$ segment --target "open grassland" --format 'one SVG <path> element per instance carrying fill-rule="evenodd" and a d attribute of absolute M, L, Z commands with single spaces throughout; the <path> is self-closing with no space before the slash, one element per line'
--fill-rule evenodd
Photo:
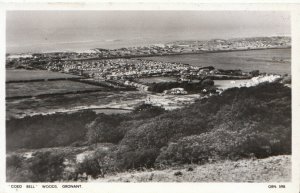
<path fill-rule="evenodd" d="M 163 170 L 151 170 L 140 172 L 127 172 L 96 179 L 90 181 L 95 182 L 260 182 L 289 182 L 291 179 L 291 156 L 284 155 L 282 156 L 275 156 L 264 159 L 245 159 L 237 161 L 223 161 L 215 163 L 210 163 L 202 165 L 187 165 L 176 168 L 171 168 Z"/>
<path fill-rule="evenodd" d="M 35 96 L 49 94 L 64 93 L 82 91 L 91 91 L 95 90 L 96 91 L 105 89 L 104 87 L 96 86 L 88 84 L 77 82 L 65 80 L 61 80 L 57 81 L 49 81 L 29 82 L 7 83 L 6 86 L 6 97 L 16 97 Z"/>
<path fill-rule="evenodd" d="M 57 79 L 65 79 L 80 78 L 79 76 L 61 73 L 57 72 L 53 72 L 44 70 L 8 70 L 7 68 L 6 73 L 6 82 L 26 81 L 42 80 Z"/>
<path fill-rule="evenodd" d="M 177 55 L 151 57 L 144 58 L 150 60 L 166 62 L 174 62 L 190 64 L 190 65 L 203 67 L 208 66 L 213 66 L 218 69 L 240 69 L 244 71 L 260 70 L 261 72 L 272 73 L 284 74 L 286 73 L 291 74 L 291 49 L 267 49 L 263 50 L 236 51 L 227 52 L 195 54 Z"/>
<path fill-rule="evenodd" d="M 46 114 L 51 114 L 57 112 L 68 112 L 89 109 L 110 108 L 131 109 L 134 107 L 146 98 L 146 94 L 135 91 L 98 91 L 100 92 L 85 93 L 75 94 L 61 95 L 57 95 L 42 97 L 28 98 L 9 100 L 6 101 L 6 118 L 17 117 L 23 117 L 27 115 Z"/>
<path fill-rule="evenodd" d="M 175 82 L 178 80 L 174 77 L 148 77 L 146 78 L 142 78 L 138 79 L 138 82 L 146 84 L 158 83 L 163 82 Z"/>

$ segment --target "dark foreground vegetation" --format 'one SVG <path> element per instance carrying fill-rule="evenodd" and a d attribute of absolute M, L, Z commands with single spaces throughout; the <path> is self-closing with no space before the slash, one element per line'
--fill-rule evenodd
<path fill-rule="evenodd" d="M 179 88 L 177 87 L 183 88 L 190 93 L 198 93 L 202 91 L 204 89 L 213 93 L 217 90 L 216 89 L 214 86 L 214 81 L 208 78 L 204 79 L 203 79 L 196 83 L 186 82 L 165 82 L 150 84 L 148 90 L 152 92 L 162 93 L 163 91 L 168 90 L 174 88 Z"/>
<path fill-rule="evenodd" d="M 265 83 L 255 87 L 245 88 L 233 88 L 225 91 L 219 96 L 213 96 L 209 98 L 200 100 L 193 104 L 182 109 L 171 111 L 166 111 L 160 108 L 147 105 L 140 105 L 133 113 L 118 115 L 96 115 L 90 112 L 84 112 L 67 115 L 68 114 L 50 115 L 38 117 L 28 117 L 23 119 L 7 121 L 7 151 L 23 148 L 35 148 L 61 146 L 94 146 L 101 143 L 112 143 L 111 149 L 96 148 L 93 154 L 82 161 L 74 164 L 75 170 L 72 174 L 65 178 L 64 159 L 67 155 L 54 151 L 37 152 L 32 158 L 25 158 L 15 153 L 11 153 L 7 158 L 7 173 L 8 181 L 39 181 L 78 180 L 79 174 L 85 173 L 94 177 L 105 177 L 105 174 L 135 169 L 154 168 L 160 169 L 175 165 L 186 164 L 202 164 L 222 160 L 236 160 L 244 158 L 263 158 L 275 155 L 282 155 L 291 154 L 291 89 L 280 83 Z"/>

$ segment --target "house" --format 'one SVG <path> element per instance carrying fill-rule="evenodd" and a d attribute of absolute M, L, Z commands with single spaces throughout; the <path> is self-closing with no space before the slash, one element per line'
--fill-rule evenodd
<path fill-rule="evenodd" d="M 165 90 L 163 93 L 163 94 L 167 94 L 180 95 L 187 94 L 187 91 L 184 90 L 184 88 L 173 88 L 169 90 Z"/>

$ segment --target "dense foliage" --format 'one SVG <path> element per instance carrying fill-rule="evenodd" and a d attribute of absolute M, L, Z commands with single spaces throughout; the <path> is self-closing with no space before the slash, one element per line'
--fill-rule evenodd
<path fill-rule="evenodd" d="M 125 134 L 131 129 L 136 126 L 141 124 L 142 122 L 138 120 L 143 120 L 154 117 L 166 111 L 162 108 L 153 106 L 149 104 L 141 104 L 134 109 L 133 113 L 127 114 L 119 114 L 111 115 L 99 114 L 96 119 L 87 125 L 87 139 L 90 144 L 97 143 L 105 142 L 112 143 L 117 143 L 122 140 Z"/>
<path fill-rule="evenodd" d="M 98 149 L 93 155 L 89 157 L 85 157 L 85 159 L 77 165 L 76 170 L 77 175 L 80 174 L 84 174 L 84 173 L 93 177 L 94 178 L 95 178 L 100 175 L 102 177 L 104 177 L 107 172 L 109 172 L 113 171 L 114 167 L 113 163 L 114 164 L 111 152 L 109 152 L 113 150 L 108 150 Z"/>
<path fill-rule="evenodd" d="M 7 157 L 7 167 L 6 171 L 7 175 L 7 182 L 14 182 L 16 181 L 21 182 L 52 182 L 56 181 L 61 178 L 64 168 L 63 164 L 64 158 L 64 154 L 53 152 L 48 151 L 44 152 L 37 152 L 32 155 L 32 157 L 28 158 L 21 157 L 17 155 L 14 155 Z"/>
<path fill-rule="evenodd" d="M 100 114 L 94 121 L 87 125 L 87 139 L 90 144 L 101 142 L 107 142 L 116 143 L 120 141 L 122 139 L 126 132 L 127 131 L 119 127 L 120 123 L 125 119 L 125 117 L 121 115 L 117 115 L 113 116 L 110 115 Z"/>
<path fill-rule="evenodd" d="M 177 87 L 184 88 L 186 91 L 191 92 L 200 92 L 204 89 L 213 91 L 216 89 L 212 86 L 214 85 L 214 81 L 210 79 L 204 79 L 199 82 L 195 83 L 189 82 L 166 82 L 156 83 L 149 85 L 148 90 L 154 92 L 161 93 L 166 90 L 168 90 L 174 88 L 179 88 Z"/>
<path fill-rule="evenodd" d="M 291 89 L 280 83 L 265 83 L 254 87 L 246 88 L 234 88 L 226 90 L 222 94 L 197 101 L 193 104 L 181 109 L 170 111 L 144 104 L 136 108 L 132 113 L 121 115 L 97 115 L 84 116 L 85 123 L 89 123 L 85 128 L 82 123 L 76 122 L 77 116 L 73 117 L 73 124 L 84 128 L 80 136 L 85 135 L 90 144 L 102 142 L 111 142 L 116 144 L 115 149 L 105 152 L 101 151 L 86 159 L 76 167 L 78 173 L 86 173 L 94 177 L 103 176 L 108 171 L 117 171 L 137 168 L 164 166 L 176 164 L 193 163 L 200 164 L 216 160 L 227 159 L 237 159 L 251 157 L 261 158 L 271 156 L 291 153 Z M 13 157 L 10 168 L 22 168 L 22 160 Z M 44 161 L 40 158 L 37 164 L 56 165 Z M 20 130 L 10 130 L 11 134 Z M 49 178 L 41 176 L 42 179 L 53 180 Z M 24 128 L 34 129 L 35 127 L 29 126 Z M 69 134 L 74 131 L 68 130 Z M 46 145 L 50 142 L 45 141 Z M 51 125 L 50 121 L 46 123 Z M 42 173 L 45 171 L 37 171 Z"/>
<path fill-rule="evenodd" d="M 12 119 L 6 121 L 6 139 L 7 150 L 12 150 L 22 148 L 40 148 L 45 147 L 66 146 L 71 144 L 77 141 L 82 141 L 85 139 L 86 131 L 86 124 L 91 122 L 96 118 L 96 114 L 91 111 L 86 112 L 79 112 L 70 114 L 66 113 L 59 113 L 51 115 L 41 115 L 29 117 L 25 117 L 21 119 Z"/>
<path fill-rule="evenodd" d="M 141 155 L 150 150 L 156 150 L 151 159 L 157 162 L 165 162 L 169 163 L 174 162 L 188 163 L 195 162 L 204 162 L 209 159 L 220 158 L 237 158 L 253 156 L 260 157 L 266 157 L 271 155 L 286 154 L 291 154 L 291 89 L 278 83 L 262 84 L 258 86 L 249 88 L 235 88 L 227 90 L 220 96 L 216 96 L 202 100 L 186 108 L 166 113 L 144 122 L 143 124 L 128 131 L 119 146 L 118 156 L 118 160 L 121 164 L 128 154 L 136 154 L 141 151 Z M 131 166 L 124 165 L 125 168 L 132 167 L 139 167 L 141 162 L 134 156 Z M 155 164 L 152 161 L 149 165 Z"/>

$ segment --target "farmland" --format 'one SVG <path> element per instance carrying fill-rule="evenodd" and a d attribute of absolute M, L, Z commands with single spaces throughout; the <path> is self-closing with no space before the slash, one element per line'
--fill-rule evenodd
<path fill-rule="evenodd" d="M 141 93 L 137 91 L 129 91 L 125 92 L 121 91 L 97 91 L 99 92 L 86 93 L 48 96 L 44 97 L 26 98 L 10 100 L 6 100 L 6 118 L 8 119 L 12 117 L 23 117 L 27 115 L 46 114 L 51 114 L 57 112 L 69 112 L 88 109 L 109 108 L 121 108 L 128 109 L 133 108 L 142 101 L 146 98 L 146 94 Z M 111 113 L 112 109 L 108 111 Z M 105 113 L 107 111 L 101 111 Z"/>
<path fill-rule="evenodd" d="M 92 109 L 97 113 L 104 113 L 108 114 L 119 113 L 124 113 L 128 112 L 132 109 L 144 99 L 146 95 L 135 91 L 130 91 L 124 92 L 106 87 L 73 80 L 82 77 L 61 73 L 38 70 L 6 70 L 7 77 L 6 81 L 6 119 L 18 118 L 30 115 L 30 116 L 42 114 L 51 114 L 59 112 L 71 112 L 83 110 Z"/>
<path fill-rule="evenodd" d="M 100 108 L 98 109 L 91 109 L 97 114 L 102 113 L 110 115 L 113 114 L 117 114 L 130 113 L 131 111 L 131 110 L 115 108 Z"/>
<path fill-rule="evenodd" d="M 149 77 L 145 78 L 140 78 L 138 81 L 138 82 L 146 84 L 156 83 L 163 82 L 175 82 L 178 80 L 174 77 Z"/>
<path fill-rule="evenodd" d="M 87 79 L 72 77 L 66 78 L 63 73 L 56 73 L 57 76 L 47 75 L 47 71 L 18 71 L 20 76 L 14 74 L 15 80 L 6 81 L 6 120 L 7 180 L 14 182 L 29 182 L 80 181 L 82 176 L 87 175 L 86 181 L 111 181 L 137 182 L 150 181 L 227 182 L 290 181 L 291 130 L 291 89 L 279 81 L 255 85 L 259 77 L 242 80 L 218 80 L 214 82 L 208 79 L 192 80 L 196 87 L 188 87 L 185 81 L 174 83 L 180 75 L 193 75 L 194 69 L 178 63 L 163 64 L 142 60 L 135 70 L 132 65 L 126 66 L 124 74 L 120 73 L 120 61 L 99 66 L 98 68 L 111 67 L 111 76 L 104 78 L 98 74 L 94 82 L 92 75 Z M 274 70 L 278 73 L 288 72 L 290 68 L 284 69 L 284 65 L 289 65 L 290 58 L 274 54 L 271 59 L 266 55 L 249 56 L 249 50 L 240 52 L 220 53 L 223 58 L 211 55 L 212 65 L 218 61 L 230 69 L 238 69 L 245 63 L 248 67 L 242 67 L 243 71 L 251 70 L 253 66 L 246 63 L 268 66 L 268 72 Z M 177 95 L 161 92 L 171 85 L 193 91 L 201 88 L 202 92 L 194 92 Z M 130 75 L 128 82 L 132 81 L 136 87 L 123 88 L 126 78 L 122 75 L 138 69 L 141 74 Z M 208 86 L 225 89 L 224 91 L 206 94 L 206 89 L 202 89 L 205 82 Z M 219 70 L 197 69 L 196 73 L 204 76 Z M 143 89 L 140 84 L 155 85 L 156 91 Z M 262 78 L 275 77 L 275 75 L 260 74 Z M 156 67 L 161 67 L 167 71 L 158 73 Z M 170 66 L 174 67 L 174 73 L 167 73 Z M 250 81 L 251 87 L 241 87 Z M 177 66 L 181 66 L 182 73 L 178 73 Z M 25 154 L 14 154 L 21 149 Z M 196 57 L 194 65 L 199 65 L 199 61 Z M 83 67 L 75 65 L 81 73 Z M 207 54 L 193 54 L 198 57 Z M 255 65 L 254 69 L 264 70 Z M 37 74 L 29 77 L 32 72 Z M 182 55 L 183 60 L 187 55 Z"/>
<path fill-rule="evenodd" d="M 226 52 L 196 54 L 178 55 L 164 56 L 150 57 L 144 58 L 150 60 L 166 62 L 174 62 L 190 64 L 190 65 L 203 67 L 206 66 L 213 66 L 218 69 L 240 69 L 244 71 L 260 70 L 261 72 L 272 73 L 280 74 L 291 73 L 291 49 L 268 49 L 264 50 L 237 51 Z"/>
<path fill-rule="evenodd" d="M 105 90 L 105 88 L 103 87 L 86 84 L 83 83 L 66 80 L 60 80 L 56 81 L 48 81 L 30 82 L 26 82 L 10 83 L 6 84 L 6 97 L 18 97 L 35 96 L 48 94 L 63 93 L 73 92 L 84 91 L 94 91 Z"/>
<path fill-rule="evenodd" d="M 7 69 L 6 72 L 6 82 L 28 81 L 42 80 L 65 79 L 72 79 L 81 78 L 81 77 L 74 75 L 66 74 L 57 72 L 53 72 L 44 70 L 17 70 Z"/>

